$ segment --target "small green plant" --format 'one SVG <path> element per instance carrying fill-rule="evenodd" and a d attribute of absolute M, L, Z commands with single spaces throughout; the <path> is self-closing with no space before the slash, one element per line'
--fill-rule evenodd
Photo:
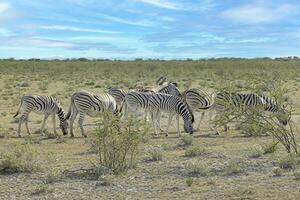
<path fill-rule="evenodd" d="M 293 174 L 295 178 L 295 180 L 300 180 L 300 169 L 297 169 L 293 171 Z"/>
<path fill-rule="evenodd" d="M 161 161 L 163 158 L 163 148 L 160 146 L 150 146 L 147 150 L 147 160 L 150 161 Z"/>
<path fill-rule="evenodd" d="M 194 141 L 194 137 L 190 135 L 186 134 L 181 137 L 181 141 L 180 145 L 184 146 L 188 146 L 192 145 L 193 141 Z"/>
<path fill-rule="evenodd" d="M 189 177 L 186 179 L 186 183 L 188 187 L 191 187 L 193 183 L 193 178 Z"/>
<path fill-rule="evenodd" d="M 297 164 L 297 160 L 296 156 L 292 155 L 288 155 L 288 156 L 283 158 L 280 160 L 279 161 L 279 167 L 282 169 L 295 169 L 295 168 Z"/>
<path fill-rule="evenodd" d="M 270 143 L 266 143 L 262 145 L 263 153 L 263 154 L 267 154 L 274 153 L 278 148 L 277 144 L 279 143 L 277 141 L 276 143 L 274 142 Z"/>
<path fill-rule="evenodd" d="M 207 164 L 202 162 L 203 161 L 195 160 L 191 160 L 193 161 L 188 161 L 186 165 L 186 168 L 191 175 L 196 175 L 205 176 L 207 175 L 209 171 L 208 166 Z"/>
<path fill-rule="evenodd" d="M 264 152 L 265 151 L 261 148 L 263 147 L 257 146 L 259 147 L 254 147 L 249 150 L 249 156 L 248 154 L 249 158 L 258 158 L 262 156 Z"/>
<path fill-rule="evenodd" d="M 239 174 L 244 172 L 244 166 L 242 164 L 240 159 L 236 158 L 237 159 L 232 159 L 229 161 L 227 166 L 225 170 L 225 174 L 228 175 L 232 175 Z"/>
<path fill-rule="evenodd" d="M 44 80 L 40 82 L 39 81 L 38 88 L 39 89 L 43 91 L 47 90 L 48 88 L 49 82 L 46 80 Z"/>
<path fill-rule="evenodd" d="M 279 167 L 274 167 L 272 170 L 273 176 L 279 177 L 277 176 L 282 176 L 283 172 L 281 168 Z"/>
<path fill-rule="evenodd" d="M 190 157 L 194 157 L 205 154 L 206 152 L 207 151 L 203 148 L 197 145 L 194 144 L 192 145 L 186 149 L 185 154 L 185 156 Z"/>
<path fill-rule="evenodd" d="M 39 195 L 48 193 L 52 193 L 54 190 L 50 188 L 49 189 L 49 185 L 44 183 L 37 185 L 32 193 L 32 195 Z"/>
<path fill-rule="evenodd" d="M 40 168 L 38 162 L 38 154 L 35 148 L 30 144 L 17 144 L 14 148 L 14 149 L 7 152 L 1 153 L 0 168 L 0 173 L 8 173 L 27 172 L 31 172 L 36 171 Z"/>
<path fill-rule="evenodd" d="M 115 174 L 119 174 L 126 171 L 129 167 L 134 167 L 137 153 L 137 149 L 143 135 L 145 135 L 147 130 L 139 120 L 134 118 L 129 118 L 125 120 L 120 120 L 120 116 L 116 116 L 111 113 L 101 113 L 99 115 L 103 121 L 96 130 L 91 140 L 92 148 L 91 150 L 97 154 L 97 163 L 95 164 L 99 169 L 103 167 L 109 169 Z"/>

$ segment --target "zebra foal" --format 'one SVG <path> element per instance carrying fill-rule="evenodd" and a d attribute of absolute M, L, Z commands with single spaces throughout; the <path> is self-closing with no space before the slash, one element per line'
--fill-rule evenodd
<path fill-rule="evenodd" d="M 17 134 L 20 138 L 21 136 L 21 125 L 24 121 L 27 131 L 28 135 L 30 133 L 28 125 L 28 119 L 29 115 L 32 111 L 37 113 L 44 114 L 44 117 L 40 131 L 43 133 L 45 126 L 45 124 L 50 114 L 51 115 L 52 115 L 53 126 L 54 132 L 56 135 L 55 115 L 57 114 L 60 121 L 60 127 L 64 135 L 68 134 L 67 133 L 68 124 L 66 119 L 64 110 L 60 103 L 55 97 L 51 96 L 26 95 L 21 98 L 21 102 L 19 107 L 15 115 L 13 116 L 14 118 L 20 114 L 21 114 L 19 121 Z"/>
<path fill-rule="evenodd" d="M 81 91 L 79 92 L 75 92 L 71 97 L 71 101 L 68 113 L 66 117 L 66 119 L 70 119 L 70 133 L 71 137 L 74 137 L 73 129 L 73 125 L 76 118 L 79 113 L 79 116 L 78 123 L 83 137 L 87 137 L 83 128 L 83 122 L 86 114 L 87 115 L 93 117 L 94 117 L 100 112 L 112 112 L 116 115 L 118 113 L 116 101 L 110 94 L 106 93 L 101 94 L 97 95 L 90 92 L 85 91 Z"/>

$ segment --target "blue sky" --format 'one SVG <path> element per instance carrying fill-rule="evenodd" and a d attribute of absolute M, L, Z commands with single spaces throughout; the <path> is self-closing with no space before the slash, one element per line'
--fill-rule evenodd
<path fill-rule="evenodd" d="M 0 0 L 0 58 L 12 57 L 19 58 L 54 58 L 58 57 L 65 58 L 83 57 L 96 58 L 113 58 L 124 59 L 147 58 L 173 59 L 219 57 L 275 57 L 293 55 L 300 56 L 300 0 L 294 0 L 173 0 L 37 0 Z"/>

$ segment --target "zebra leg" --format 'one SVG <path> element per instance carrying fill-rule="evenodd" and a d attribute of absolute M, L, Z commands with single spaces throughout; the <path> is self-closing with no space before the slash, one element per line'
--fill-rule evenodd
<path fill-rule="evenodd" d="M 200 131 L 200 125 L 205 115 L 205 112 L 202 112 L 200 118 L 198 125 L 196 130 L 199 131 Z"/>
<path fill-rule="evenodd" d="M 44 117 L 40 130 L 41 134 L 43 135 L 44 134 L 45 124 L 49 115 L 47 114 L 45 114 Z"/>
<path fill-rule="evenodd" d="M 70 119 L 70 137 L 74 137 L 73 130 L 73 125 L 75 120 L 78 113 L 77 114 L 77 110 L 74 109 L 72 112 Z"/>
<path fill-rule="evenodd" d="M 157 116 L 156 120 L 157 118 L 157 124 L 160 131 L 160 132 L 164 132 L 164 131 L 161 127 L 161 112 L 158 112 Z"/>
<path fill-rule="evenodd" d="M 79 116 L 78 122 L 81 132 L 82 136 L 86 138 L 87 136 L 84 131 L 83 124 L 83 122 L 85 115 L 84 113 L 80 113 Z"/>
<path fill-rule="evenodd" d="M 152 121 L 155 134 L 155 136 L 159 135 L 157 133 L 156 125 L 157 125 L 155 118 L 156 120 L 156 117 L 154 117 L 154 112 L 151 112 L 151 119 Z M 156 115 L 157 117 L 157 114 Z"/>
<path fill-rule="evenodd" d="M 26 120 L 25 116 L 21 115 L 20 119 L 19 117 L 18 131 L 17 130 L 18 137 L 21 137 L 21 126 L 24 120 L 25 121 Z"/>
<path fill-rule="evenodd" d="M 176 116 L 177 124 L 177 131 L 179 135 L 180 138 L 181 134 L 179 123 L 179 115 Z"/>
<path fill-rule="evenodd" d="M 220 135 L 219 134 L 218 130 L 214 123 L 212 123 L 214 120 L 216 116 L 216 110 L 214 109 L 210 111 L 209 114 L 209 125 L 211 130 L 213 130 L 216 135 Z"/>
<path fill-rule="evenodd" d="M 169 127 L 172 121 L 173 117 L 173 116 L 174 115 L 170 114 L 168 119 L 168 123 L 166 131 L 166 136 L 168 136 L 169 130 L 168 132 L 169 128 Z"/>
<path fill-rule="evenodd" d="M 56 133 L 56 124 L 55 117 L 55 113 L 53 113 L 52 115 L 53 129 L 55 135 Z"/>
<path fill-rule="evenodd" d="M 28 135 L 31 135 L 28 125 L 28 117 L 27 120 L 26 119 L 25 124 Z"/>

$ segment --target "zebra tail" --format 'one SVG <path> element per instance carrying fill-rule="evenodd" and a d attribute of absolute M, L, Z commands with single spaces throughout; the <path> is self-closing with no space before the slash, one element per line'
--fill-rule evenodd
<path fill-rule="evenodd" d="M 72 95 L 71 100 L 71 101 L 68 112 L 66 116 L 66 120 L 69 120 L 70 117 L 72 112 L 72 108 L 74 104 L 74 100 Z"/>
<path fill-rule="evenodd" d="M 17 111 L 16 110 L 16 114 L 12 117 L 14 118 L 18 116 L 20 112 L 21 107 L 22 105 L 23 99 L 22 97 L 21 102 Z"/>

